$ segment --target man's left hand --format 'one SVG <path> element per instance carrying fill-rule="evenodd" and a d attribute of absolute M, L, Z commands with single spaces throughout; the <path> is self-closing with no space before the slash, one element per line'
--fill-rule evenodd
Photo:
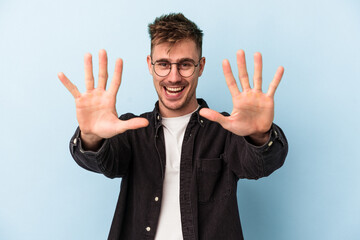
<path fill-rule="evenodd" d="M 274 117 L 274 95 L 284 73 L 284 69 L 282 66 L 278 67 L 274 77 L 266 93 L 262 92 L 262 57 L 260 53 L 254 53 L 254 67 L 253 88 L 250 87 L 249 79 L 246 67 L 245 53 L 242 49 L 237 52 L 237 61 L 239 77 L 242 91 L 239 90 L 228 60 L 223 60 L 223 70 L 226 81 L 232 97 L 233 105 L 233 109 L 230 116 L 225 116 L 211 109 L 201 109 L 200 115 L 212 121 L 218 122 L 224 128 L 239 136 L 248 136 L 255 145 L 264 145 L 269 139 L 269 132 L 271 128 Z"/>

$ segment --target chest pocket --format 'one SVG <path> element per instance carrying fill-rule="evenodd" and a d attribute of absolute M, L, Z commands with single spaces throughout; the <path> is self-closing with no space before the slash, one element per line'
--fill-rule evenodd
<path fill-rule="evenodd" d="M 229 174 L 228 169 L 224 166 L 225 164 L 221 158 L 215 158 L 211 159 L 197 159 L 197 171 L 198 193 L 198 199 L 200 203 L 205 203 L 215 201 L 219 201 L 229 196 L 231 192 L 229 182 Z"/>

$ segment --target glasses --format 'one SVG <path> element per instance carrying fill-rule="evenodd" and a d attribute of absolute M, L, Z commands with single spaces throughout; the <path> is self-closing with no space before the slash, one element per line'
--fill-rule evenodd
<path fill-rule="evenodd" d="M 198 67 L 200 62 L 201 58 L 196 65 L 193 60 L 189 59 L 186 59 L 181 61 L 177 63 L 170 63 L 169 61 L 163 60 L 156 61 L 153 63 L 152 61 L 151 64 L 153 65 L 153 69 L 156 74 L 161 77 L 164 77 L 170 74 L 171 70 L 173 64 L 177 65 L 177 69 L 179 73 L 182 77 L 189 77 L 193 75 L 195 71 L 196 67 Z"/>

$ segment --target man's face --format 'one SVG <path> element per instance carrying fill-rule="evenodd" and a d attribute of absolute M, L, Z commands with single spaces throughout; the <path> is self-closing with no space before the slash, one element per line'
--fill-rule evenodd
<path fill-rule="evenodd" d="M 178 42 L 172 46 L 168 43 L 162 43 L 154 46 L 152 52 L 152 59 L 148 55 L 147 61 L 150 72 L 153 77 L 154 85 L 159 98 L 159 105 L 161 114 L 165 117 L 172 117 L 181 116 L 190 113 L 196 109 L 198 105 L 196 98 L 196 90 L 198 79 L 201 75 L 203 71 L 205 63 L 205 58 L 200 59 L 199 52 L 194 41 L 192 40 L 186 39 Z M 200 63 L 195 69 L 193 75 L 186 77 L 181 76 L 175 64 L 171 65 L 171 71 L 167 76 L 163 77 L 158 76 L 154 71 L 151 62 L 155 63 L 157 61 L 166 61 L 172 63 L 178 63 L 186 59 L 191 60 L 196 64 Z"/>

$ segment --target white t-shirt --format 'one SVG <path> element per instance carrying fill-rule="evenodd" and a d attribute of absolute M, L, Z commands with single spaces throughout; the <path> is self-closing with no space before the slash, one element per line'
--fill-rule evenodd
<path fill-rule="evenodd" d="M 183 240 L 180 210 L 179 190 L 180 182 L 180 161 L 182 144 L 186 128 L 192 114 L 192 113 L 183 116 L 171 118 L 163 118 L 162 121 L 164 132 L 165 141 L 166 159 L 165 176 L 163 186 L 163 191 L 160 215 L 156 233 L 155 240 Z"/>

